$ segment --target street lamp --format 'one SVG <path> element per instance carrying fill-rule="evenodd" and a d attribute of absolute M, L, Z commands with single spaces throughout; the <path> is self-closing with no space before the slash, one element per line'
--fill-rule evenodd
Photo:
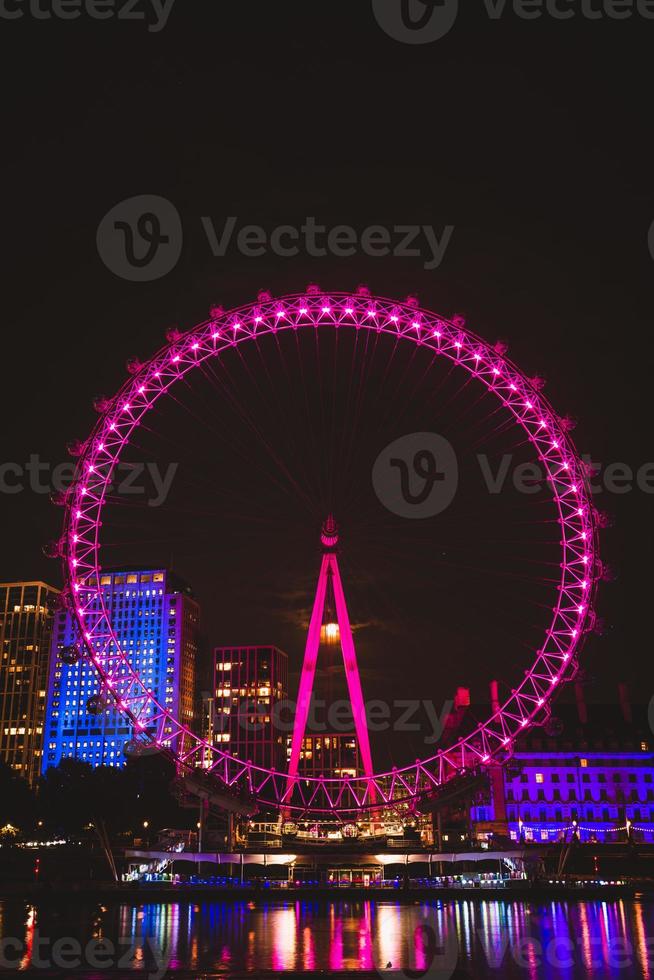
<path fill-rule="evenodd" d="M 147 831 L 149 827 L 149 821 L 144 819 L 143 824 L 143 828 L 145 832 L 146 830 L 146 847 L 149 846 L 149 839 L 147 835 Z"/>

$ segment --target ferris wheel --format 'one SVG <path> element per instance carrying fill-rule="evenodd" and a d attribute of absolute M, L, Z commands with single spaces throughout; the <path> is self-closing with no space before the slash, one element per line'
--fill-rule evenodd
<path fill-rule="evenodd" d="M 69 605 L 79 627 L 79 655 L 90 659 L 102 683 L 97 707 L 111 706 L 123 714 L 130 724 L 136 745 L 173 746 L 177 767 L 202 776 L 236 797 L 239 793 L 263 807 L 301 814 L 333 814 L 344 819 L 405 801 L 411 803 L 436 792 L 452 779 L 504 761 L 511 755 L 516 739 L 532 726 L 548 721 L 550 700 L 578 668 L 578 653 L 594 620 L 593 601 L 601 570 L 597 550 L 597 517 L 593 509 L 584 465 L 571 439 L 567 421 L 556 414 L 535 379 L 529 379 L 508 358 L 503 344 L 492 346 L 471 332 L 460 319 L 451 320 L 419 307 L 413 297 L 401 302 L 374 296 L 363 286 L 353 293 L 328 293 L 311 286 L 305 293 L 274 298 L 261 292 L 256 303 L 229 310 L 212 309 L 210 318 L 185 332 L 171 331 L 166 345 L 147 363 L 131 362 L 129 377 L 116 396 L 103 402 L 95 429 L 79 447 L 76 480 L 66 498 L 64 533 L 60 543 Z M 244 359 L 253 343 L 261 338 L 309 332 L 352 331 L 388 336 L 396 344 L 412 345 L 428 352 L 434 362 L 445 361 L 464 383 L 478 385 L 505 413 L 546 475 L 546 485 L 556 517 L 559 553 L 554 602 L 529 665 L 497 709 L 458 740 L 408 765 L 357 776 L 315 776 L 267 769 L 234 756 L 182 724 L 153 693 L 131 663 L 129 650 L 122 648 L 100 585 L 103 518 L 112 477 L 125 451 L 143 426 L 153 426 L 154 408 L 184 384 L 192 385 L 202 366 L 236 349 Z"/>

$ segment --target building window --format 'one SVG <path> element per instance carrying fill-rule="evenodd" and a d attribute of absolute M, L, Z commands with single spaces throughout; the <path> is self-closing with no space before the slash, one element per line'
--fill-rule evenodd
<path fill-rule="evenodd" d="M 537 784 L 541 784 L 544 782 L 544 778 L 543 773 L 536 773 L 535 779 Z"/>

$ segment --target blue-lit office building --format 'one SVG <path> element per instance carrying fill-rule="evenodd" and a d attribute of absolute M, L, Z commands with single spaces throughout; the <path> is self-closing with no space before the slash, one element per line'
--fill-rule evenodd
<path fill-rule="evenodd" d="M 607 842 L 625 840 L 627 834 L 638 840 L 654 843 L 654 742 L 645 705 L 631 705 L 625 685 L 620 685 L 617 704 L 587 704 L 581 686 L 576 685 L 576 705 L 556 704 L 550 724 L 534 728 L 517 741 L 514 755 L 492 787 L 504 795 L 498 807 L 494 803 L 491 791 L 486 801 L 472 807 L 471 820 L 473 835 L 482 838 L 487 830 L 502 832 L 497 822 L 499 818 L 509 836 L 515 841 L 553 842 L 576 835 L 583 841 Z"/>
<path fill-rule="evenodd" d="M 199 607 L 188 587 L 167 570 L 155 569 L 105 571 L 100 578 L 99 585 L 111 614 L 113 627 L 122 650 L 129 652 L 130 662 L 159 702 L 184 724 L 194 728 L 195 679 L 199 625 Z M 43 743 L 43 771 L 67 758 L 75 758 L 93 765 L 123 766 L 126 762 L 125 745 L 133 736 L 132 728 L 125 717 L 113 709 L 95 716 L 87 711 L 88 699 L 99 691 L 99 677 L 86 657 L 71 666 L 62 662 L 61 650 L 77 639 L 76 625 L 70 613 L 64 610 L 56 614 L 51 647 L 47 704 Z"/>

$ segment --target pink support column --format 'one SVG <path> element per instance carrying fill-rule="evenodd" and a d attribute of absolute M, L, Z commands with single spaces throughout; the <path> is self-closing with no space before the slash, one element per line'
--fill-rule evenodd
<path fill-rule="evenodd" d="M 304 736 L 314 681 L 326 593 L 327 581 L 327 571 L 329 555 L 325 554 L 323 558 L 306 643 L 292 737 L 288 774 L 289 778 L 287 792 L 292 795 L 293 778 L 297 776 L 302 743 Z"/>
<path fill-rule="evenodd" d="M 354 716 L 355 728 L 365 775 L 369 777 L 373 776 L 373 767 L 367 727 L 365 709 L 352 632 L 336 556 L 332 554 L 327 556 L 330 562 L 333 579 L 333 585 L 342 651 L 345 665 L 347 683 Z"/>
<path fill-rule="evenodd" d="M 342 651 L 350 700 L 352 705 L 355 729 L 365 776 L 372 777 L 373 769 L 363 696 L 351 627 L 336 555 L 334 550 L 339 538 L 333 517 L 329 517 L 322 529 L 321 539 L 324 550 L 314 603 L 307 637 L 291 744 L 291 752 L 288 769 L 287 798 L 292 798 L 294 783 L 298 773 L 300 757 L 314 682 L 328 580 L 332 581 Z M 371 800 L 375 801 L 374 789 L 371 785 Z"/>

